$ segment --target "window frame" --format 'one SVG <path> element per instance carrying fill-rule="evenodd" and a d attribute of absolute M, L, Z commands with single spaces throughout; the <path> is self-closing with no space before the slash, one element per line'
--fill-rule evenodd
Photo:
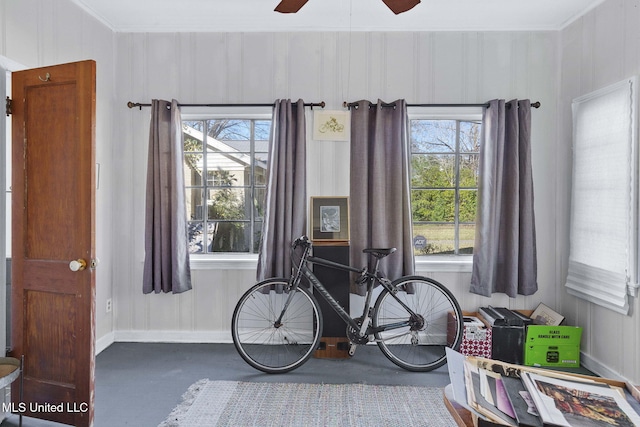
<path fill-rule="evenodd" d="M 272 107 L 186 107 L 182 107 L 181 122 L 196 121 L 205 121 L 226 119 L 235 120 L 267 120 L 272 121 L 273 117 L 273 111 Z M 237 270 L 252 269 L 256 269 L 258 257 L 258 252 L 209 252 L 207 253 L 190 253 L 190 264 L 192 269 L 196 270 L 219 269 L 233 269 Z M 249 187 L 254 191 L 255 187 L 255 183 L 251 183 Z M 211 187 L 203 184 L 203 191 Z M 252 157 L 252 171 L 255 166 L 253 162 L 255 159 Z M 192 188 L 192 186 L 185 186 L 185 189 Z M 249 223 L 254 222 L 253 218 L 247 222 Z M 203 181 L 208 178 L 203 175 Z M 206 220 L 203 219 L 204 223 L 206 227 Z M 230 112 L 230 108 L 235 111 Z"/>
<path fill-rule="evenodd" d="M 441 120 L 474 121 L 479 122 L 482 127 L 483 107 L 473 106 L 467 106 L 463 107 L 408 107 L 408 121 L 409 132 L 407 141 L 409 159 L 412 155 L 411 144 L 410 124 L 412 120 Z M 460 272 L 472 272 L 473 254 L 428 254 L 427 255 L 413 256 L 417 271 Z M 458 213 L 458 191 L 467 187 L 460 187 L 456 189 L 456 208 L 455 229 L 456 241 L 458 238 L 459 228 Z M 456 160 L 456 174 L 459 178 L 459 165 Z M 462 154 L 459 150 L 456 149 L 455 156 Z M 410 187 L 411 192 L 414 187 Z"/>
<path fill-rule="evenodd" d="M 190 254 L 191 268 L 195 270 L 256 270 L 258 253 L 230 253 L 220 253 Z M 182 107 L 182 121 L 230 119 L 272 120 L 272 107 L 249 107 L 236 110 L 229 114 L 229 107 Z M 408 120 L 418 119 L 437 120 L 473 120 L 482 121 L 483 107 L 468 106 L 470 107 L 408 107 Z M 435 256 L 423 256 L 415 257 L 416 270 L 426 272 L 467 273 L 472 272 L 472 255 L 439 255 Z"/>

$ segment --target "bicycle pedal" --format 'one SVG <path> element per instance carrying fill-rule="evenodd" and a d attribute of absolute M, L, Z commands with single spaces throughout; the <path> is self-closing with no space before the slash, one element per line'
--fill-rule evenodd
<path fill-rule="evenodd" d="M 350 344 L 348 352 L 349 356 L 354 356 L 356 349 L 357 345 L 355 344 Z"/>

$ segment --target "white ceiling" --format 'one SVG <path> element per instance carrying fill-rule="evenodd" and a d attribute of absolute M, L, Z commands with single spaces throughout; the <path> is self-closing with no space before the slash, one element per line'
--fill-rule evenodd
<path fill-rule="evenodd" d="M 605 0 L 425 0 L 406 13 L 395 15 L 379 0 L 310 0 L 297 14 L 282 14 L 272 11 L 280 0 L 71 0 L 117 32 L 204 32 L 303 31 L 459 31 L 514 30 L 532 31 L 545 30 L 559 30 Z"/>

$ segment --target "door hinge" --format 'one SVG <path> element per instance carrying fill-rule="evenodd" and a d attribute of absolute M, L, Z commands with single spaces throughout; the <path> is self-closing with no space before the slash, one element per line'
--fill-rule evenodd
<path fill-rule="evenodd" d="M 6 98 L 6 115 L 7 117 L 11 115 L 12 113 L 12 100 L 11 100 L 8 95 Z"/>

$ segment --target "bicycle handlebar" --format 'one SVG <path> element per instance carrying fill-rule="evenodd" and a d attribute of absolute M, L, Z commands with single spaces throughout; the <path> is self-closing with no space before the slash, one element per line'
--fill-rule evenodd
<path fill-rule="evenodd" d="M 308 236 L 304 235 L 294 241 L 291 245 L 291 254 L 292 264 L 299 264 L 301 268 L 303 263 L 308 261 L 326 266 L 331 268 L 335 268 L 360 274 L 359 277 L 355 279 L 355 283 L 362 284 L 369 280 L 372 276 L 366 267 L 359 269 L 346 265 L 320 258 L 317 258 L 310 256 L 310 248 L 312 247 L 312 243 Z M 294 262 L 294 256 L 295 250 L 301 245 L 305 250 L 298 262 Z"/>

